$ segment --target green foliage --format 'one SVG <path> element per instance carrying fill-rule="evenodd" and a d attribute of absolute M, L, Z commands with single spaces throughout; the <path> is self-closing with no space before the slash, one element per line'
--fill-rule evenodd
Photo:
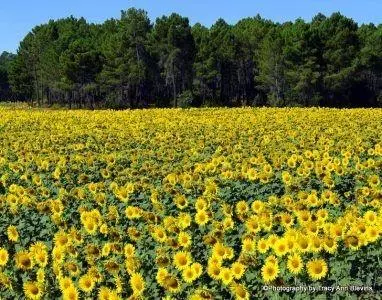
<path fill-rule="evenodd" d="M 3 52 L 0 56 L 0 99 L 4 99 L 11 98 L 12 96 L 9 83 L 9 71 L 12 63 L 16 56 L 12 54 L 7 52 Z"/>
<path fill-rule="evenodd" d="M 182 106 L 177 100 L 184 91 L 191 91 L 194 96 L 191 106 L 304 106 L 365 107 L 382 105 L 382 27 L 371 24 L 359 26 L 351 19 L 337 13 L 327 17 L 319 13 L 310 23 L 300 19 L 282 24 L 263 19 L 259 16 L 243 19 L 234 25 L 230 25 L 220 18 L 210 29 L 198 23 L 191 27 L 188 19 L 177 14 L 160 17 L 152 24 L 145 11 L 132 8 L 121 12 L 120 19 L 110 19 L 99 25 L 90 24 L 84 19 L 71 17 L 50 22 L 35 27 L 21 42 L 16 56 L 5 53 L 0 58 L 0 99 L 9 100 L 15 99 L 36 101 L 40 104 L 56 104 L 80 107 L 91 107 L 136 108 L 152 106 Z"/>
<path fill-rule="evenodd" d="M 186 108 L 191 107 L 194 101 L 194 97 L 191 91 L 189 90 L 183 92 L 179 95 L 178 96 L 178 103 L 179 107 L 184 108 Z"/>

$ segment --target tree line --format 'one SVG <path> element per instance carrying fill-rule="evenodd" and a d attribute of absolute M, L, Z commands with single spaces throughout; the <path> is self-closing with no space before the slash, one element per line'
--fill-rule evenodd
<path fill-rule="evenodd" d="M 153 24 L 144 10 L 132 8 L 121 12 L 120 19 L 110 19 L 101 24 L 90 24 L 85 19 L 71 17 L 50 22 L 35 27 L 21 42 L 15 55 L 4 52 L 0 57 L 0 100 L 30 101 L 39 105 L 61 105 L 71 107 L 98 107 L 121 108 L 209 106 L 317 106 L 340 107 L 382 107 L 382 25 L 360 25 L 337 12 L 328 17 L 318 13 L 310 22 L 299 19 L 281 24 L 264 19 L 259 16 L 242 19 L 233 26 L 221 19 L 209 28 L 199 23 L 191 26 L 187 18 L 174 13 L 157 19 Z"/>

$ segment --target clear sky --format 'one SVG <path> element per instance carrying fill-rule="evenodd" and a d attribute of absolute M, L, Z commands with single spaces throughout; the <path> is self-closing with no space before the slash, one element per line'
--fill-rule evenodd
<path fill-rule="evenodd" d="M 279 22 L 290 21 L 300 17 L 309 21 L 318 11 L 328 15 L 338 11 L 360 23 L 382 23 L 382 0 L 61 0 L 2 0 L 0 4 L 0 54 L 3 50 L 15 52 L 21 39 L 35 26 L 46 22 L 50 19 L 62 18 L 72 15 L 76 17 L 84 17 L 91 22 L 101 22 L 112 17 L 117 18 L 120 14 L 120 10 L 135 7 L 145 9 L 153 22 L 157 17 L 175 12 L 188 17 L 192 24 L 199 22 L 207 26 L 211 25 L 220 17 L 224 18 L 227 22 L 233 24 L 242 18 L 253 16 L 259 13 L 262 17 Z"/>

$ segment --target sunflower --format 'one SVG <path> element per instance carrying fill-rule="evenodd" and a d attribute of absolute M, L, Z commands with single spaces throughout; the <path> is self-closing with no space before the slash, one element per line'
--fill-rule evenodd
<path fill-rule="evenodd" d="M 199 226 L 203 226 L 207 224 L 209 222 L 210 218 L 206 211 L 202 210 L 199 210 L 195 215 L 195 221 Z"/>
<path fill-rule="evenodd" d="M 371 187 L 377 187 L 379 185 L 380 181 L 379 176 L 377 175 L 372 175 L 368 178 L 368 182 Z"/>
<path fill-rule="evenodd" d="M 119 299 L 118 294 L 114 291 L 111 290 L 111 289 L 104 286 L 100 288 L 98 292 L 98 300 L 117 300 Z"/>
<path fill-rule="evenodd" d="M 191 254 L 188 252 L 182 251 L 178 251 L 173 257 L 173 261 L 175 266 L 178 270 L 182 270 L 186 268 L 192 261 Z"/>
<path fill-rule="evenodd" d="M 249 233 L 258 233 L 261 229 L 260 223 L 258 217 L 256 216 L 251 216 L 245 223 L 247 229 Z"/>
<path fill-rule="evenodd" d="M 353 250 L 357 251 L 362 245 L 361 241 L 361 237 L 359 235 L 358 237 L 354 234 L 349 233 L 347 237 L 345 239 L 345 245 L 352 250 Z"/>
<path fill-rule="evenodd" d="M 13 242 L 17 242 L 19 239 L 19 234 L 17 230 L 17 227 L 12 225 L 7 228 L 7 235 L 9 240 Z"/>
<path fill-rule="evenodd" d="M 306 265 L 307 270 L 310 277 L 314 280 L 319 280 L 325 277 L 327 273 L 328 269 L 326 262 L 322 259 L 316 259 L 309 261 Z"/>
<path fill-rule="evenodd" d="M 224 218 L 224 219 L 222 223 L 223 223 L 224 230 L 234 229 L 234 226 L 235 224 L 232 218 L 231 217 L 228 217 Z"/>
<path fill-rule="evenodd" d="M 155 261 L 156 259 L 156 264 L 160 267 L 166 267 L 170 264 L 170 260 L 167 254 L 157 254 L 156 258 Z"/>
<path fill-rule="evenodd" d="M 281 257 L 285 255 L 288 251 L 288 246 L 285 239 L 284 238 L 280 238 L 282 239 L 277 240 L 273 247 L 274 251 L 276 255 Z"/>
<path fill-rule="evenodd" d="M 175 186 L 178 180 L 178 176 L 176 174 L 172 173 L 173 174 L 168 174 L 166 178 L 164 179 L 167 181 L 172 185 Z"/>
<path fill-rule="evenodd" d="M 283 171 L 282 174 L 282 179 L 283 183 L 287 186 L 290 186 L 292 183 L 292 179 L 293 179 L 290 173 L 285 171 Z"/>
<path fill-rule="evenodd" d="M 25 270 L 32 269 L 33 267 L 33 261 L 30 252 L 26 251 L 20 251 L 15 254 L 16 267 L 19 269 Z"/>
<path fill-rule="evenodd" d="M 287 263 L 287 267 L 289 271 L 293 274 L 299 274 L 302 270 L 303 266 L 303 262 L 301 256 L 297 254 L 293 254 L 288 257 Z"/>
<path fill-rule="evenodd" d="M 77 263 L 72 261 L 70 262 L 65 263 L 64 268 L 69 271 L 71 276 L 76 276 L 80 273 L 80 269 L 77 264 Z"/>
<path fill-rule="evenodd" d="M 9 257 L 8 251 L 4 248 L 1 248 L 0 246 L 0 266 L 5 266 L 7 264 Z"/>
<path fill-rule="evenodd" d="M 110 242 L 106 242 L 102 247 L 101 254 L 104 258 L 105 257 L 109 256 L 111 249 L 111 244 Z"/>
<path fill-rule="evenodd" d="M 164 286 L 165 280 L 169 273 L 168 272 L 166 268 L 159 268 L 157 272 L 156 278 L 156 282 L 157 281 L 159 285 Z"/>
<path fill-rule="evenodd" d="M 220 265 L 218 266 L 222 265 L 223 259 L 220 257 L 213 255 L 210 258 L 209 256 L 208 263 L 209 264 Z"/>
<path fill-rule="evenodd" d="M 193 282 L 196 278 L 196 274 L 194 270 L 191 266 L 189 266 L 182 270 L 182 276 L 183 280 L 187 283 L 189 283 Z"/>
<path fill-rule="evenodd" d="M 125 266 L 126 270 L 129 274 L 133 274 L 134 273 L 139 269 L 140 265 L 140 263 L 138 259 L 134 257 L 130 257 L 125 259 Z"/>
<path fill-rule="evenodd" d="M 182 210 L 186 208 L 188 204 L 188 200 L 187 199 L 184 195 L 180 194 L 176 196 L 175 195 L 174 202 L 179 209 Z"/>
<path fill-rule="evenodd" d="M 361 221 L 356 225 L 356 227 L 360 234 L 364 234 L 366 231 L 366 226 L 365 222 Z"/>
<path fill-rule="evenodd" d="M 290 157 L 287 161 L 287 163 L 288 167 L 292 169 L 296 167 L 296 160 L 294 158 Z"/>
<path fill-rule="evenodd" d="M 281 215 L 281 225 L 286 228 L 288 228 L 292 226 L 294 222 L 294 221 L 293 217 L 289 214 L 287 213 L 285 213 Z"/>
<path fill-rule="evenodd" d="M 135 252 L 135 248 L 133 244 L 126 244 L 124 247 L 124 254 L 126 258 L 128 258 L 134 256 Z"/>
<path fill-rule="evenodd" d="M 267 252 L 269 248 L 269 245 L 266 239 L 263 238 L 259 240 L 257 244 L 257 249 L 259 253 L 263 254 Z"/>
<path fill-rule="evenodd" d="M 312 221 L 308 222 L 307 222 L 305 226 L 306 229 L 308 234 L 311 235 L 317 235 L 319 229 L 316 222 Z"/>
<path fill-rule="evenodd" d="M 191 269 L 192 268 L 194 273 L 195 273 L 196 278 L 200 277 L 202 275 L 203 269 L 202 265 L 199 263 L 194 263 L 191 265 Z"/>
<path fill-rule="evenodd" d="M 134 206 L 128 206 L 127 208 L 126 206 L 125 213 L 126 217 L 130 220 L 132 220 L 136 218 Z"/>
<path fill-rule="evenodd" d="M 329 229 L 330 234 L 332 238 L 337 239 L 339 239 L 343 237 L 343 226 L 340 224 L 332 224 Z"/>
<path fill-rule="evenodd" d="M 116 288 L 116 293 L 118 294 L 122 293 L 124 284 L 123 283 L 122 279 L 118 276 L 117 275 L 114 279 L 114 283 Z"/>
<path fill-rule="evenodd" d="M 315 207 L 319 205 L 320 203 L 318 197 L 316 193 L 312 193 L 310 194 L 309 194 L 306 200 L 307 201 L 307 205 L 311 207 Z"/>
<path fill-rule="evenodd" d="M 96 201 L 98 205 L 103 206 L 106 204 L 106 194 L 104 193 L 96 193 L 94 196 L 94 200 Z"/>
<path fill-rule="evenodd" d="M 70 285 L 68 288 L 63 291 L 63 300 L 75 300 L 79 299 L 79 294 L 77 289 L 74 285 Z"/>
<path fill-rule="evenodd" d="M 165 231 L 163 227 L 159 226 L 155 227 L 153 234 L 152 234 L 154 239 L 159 242 L 165 242 L 167 240 L 167 236 Z"/>
<path fill-rule="evenodd" d="M 370 225 L 374 225 L 377 221 L 377 215 L 374 211 L 370 211 L 370 210 L 366 212 L 363 217 L 367 224 Z"/>
<path fill-rule="evenodd" d="M 323 244 L 325 251 L 326 251 L 331 254 L 334 254 L 337 250 L 338 244 L 337 246 L 337 241 L 332 238 L 328 237 L 327 236 L 324 240 L 324 244 Z"/>
<path fill-rule="evenodd" d="M 268 236 L 267 241 L 269 245 L 269 246 L 273 248 L 273 247 L 278 240 L 279 238 L 276 234 L 272 234 Z"/>
<path fill-rule="evenodd" d="M 236 300 L 249 300 L 250 298 L 249 292 L 247 290 L 244 286 L 245 285 L 235 283 L 231 286 L 231 290 Z"/>
<path fill-rule="evenodd" d="M 63 248 L 58 247 L 54 247 L 52 251 L 53 264 L 54 263 L 60 263 L 64 260 L 65 254 L 65 252 Z"/>
<path fill-rule="evenodd" d="M 202 300 L 203 298 L 199 293 L 195 292 L 189 296 L 187 300 Z"/>
<path fill-rule="evenodd" d="M 276 279 L 279 273 L 279 268 L 277 263 L 267 262 L 263 265 L 263 266 L 261 270 L 262 277 L 264 282 L 270 282 Z"/>
<path fill-rule="evenodd" d="M 268 256 L 265 260 L 265 263 L 271 263 L 276 265 L 277 263 L 278 265 L 278 258 L 276 256 L 272 255 Z"/>
<path fill-rule="evenodd" d="M 295 241 L 295 237 L 293 236 L 286 235 L 285 237 L 285 241 L 287 246 L 288 252 L 294 252 L 297 246 Z"/>
<path fill-rule="evenodd" d="M 88 218 L 84 223 L 83 225 L 84 225 L 85 230 L 88 234 L 92 235 L 96 234 L 97 230 L 97 225 L 96 221 L 92 218 Z"/>
<path fill-rule="evenodd" d="M 322 242 L 320 237 L 314 235 L 309 237 L 311 242 L 310 243 L 310 250 L 315 253 L 317 253 L 321 251 L 323 247 Z"/>
<path fill-rule="evenodd" d="M 43 284 L 45 280 L 45 272 L 43 268 L 41 268 L 37 270 L 36 275 L 36 279 L 39 284 Z"/>
<path fill-rule="evenodd" d="M 300 235 L 297 239 L 298 250 L 303 253 L 308 252 L 310 250 L 311 246 L 311 242 L 306 236 Z"/>
<path fill-rule="evenodd" d="M 209 263 L 207 268 L 207 272 L 210 277 L 215 280 L 218 280 L 220 277 L 221 267 L 220 265 L 214 264 Z"/>
<path fill-rule="evenodd" d="M 366 240 L 369 242 L 373 242 L 377 241 L 380 235 L 380 229 L 378 227 L 374 226 L 368 226 L 366 229 Z M 0 262 L 1 260 L 1 253 L 0 255 Z"/>
<path fill-rule="evenodd" d="M 245 238 L 242 242 L 242 251 L 246 253 L 251 253 L 255 251 L 256 249 L 256 241 L 250 238 Z"/>
<path fill-rule="evenodd" d="M 103 277 L 99 270 L 94 266 L 89 268 L 87 273 L 91 276 L 94 281 L 98 283 L 102 282 L 103 278 Z"/>
<path fill-rule="evenodd" d="M 105 179 L 109 179 L 111 175 L 110 171 L 107 169 L 102 169 L 100 173 L 101 173 L 101 176 Z"/>
<path fill-rule="evenodd" d="M 235 255 L 234 250 L 232 247 L 226 247 L 225 252 L 225 259 L 229 260 L 233 259 L 234 255 Z"/>
<path fill-rule="evenodd" d="M 187 248 L 191 245 L 192 241 L 191 235 L 185 232 L 180 232 L 178 235 L 178 242 L 181 247 Z"/>
<path fill-rule="evenodd" d="M 37 242 L 33 243 L 30 247 L 30 252 L 34 255 L 39 252 L 43 251 L 47 251 L 47 246 L 42 242 Z"/>
<path fill-rule="evenodd" d="M 89 274 L 84 274 L 86 275 L 81 276 L 79 280 L 79 288 L 86 293 L 90 293 L 93 289 L 95 285 L 95 283 L 92 278 Z"/>
<path fill-rule="evenodd" d="M 114 193 L 117 198 L 121 201 L 125 203 L 128 202 L 130 195 L 125 187 L 117 187 L 114 189 Z"/>
<path fill-rule="evenodd" d="M 258 177 L 257 171 L 253 168 L 249 168 L 246 173 L 247 178 L 251 181 L 253 181 L 257 179 Z M 224 172 L 229 174 L 226 174 L 228 178 L 232 178 L 231 175 L 232 177 L 232 172 L 228 171 Z"/>
<path fill-rule="evenodd" d="M 325 209 L 321 209 L 319 210 L 318 210 L 316 215 L 317 215 L 318 220 L 322 220 L 323 221 L 327 220 L 328 216 L 328 211 Z"/>
<path fill-rule="evenodd" d="M 231 271 L 235 279 L 240 279 L 243 275 L 245 271 L 246 267 L 242 263 L 238 262 L 234 262 L 231 266 Z"/>
<path fill-rule="evenodd" d="M 187 228 L 191 225 L 191 221 L 192 219 L 190 215 L 186 213 L 180 213 L 178 219 L 178 224 L 182 230 L 186 229 Z"/>
<path fill-rule="evenodd" d="M 137 273 L 135 273 L 131 275 L 130 281 L 130 285 L 132 289 L 135 296 L 141 295 L 143 292 L 145 288 L 145 282 L 141 274 Z"/>
<path fill-rule="evenodd" d="M 177 278 L 173 276 L 166 276 L 166 277 L 164 280 L 164 287 L 169 291 L 172 293 L 177 293 L 180 291 L 181 287 L 181 286 Z"/>
<path fill-rule="evenodd" d="M 233 274 L 230 268 L 228 268 L 222 267 L 219 276 L 219 278 L 225 286 L 229 285 L 231 283 L 234 277 L 233 278 Z"/>
<path fill-rule="evenodd" d="M 59 279 L 59 283 L 60 289 L 62 292 L 69 289 L 70 287 L 74 285 L 74 284 L 70 277 L 60 277 Z"/>
<path fill-rule="evenodd" d="M 216 257 L 220 259 L 222 259 L 226 257 L 226 248 L 223 243 L 218 242 L 213 246 L 212 251 L 212 256 Z"/>
<path fill-rule="evenodd" d="M 249 210 L 248 203 L 247 205 L 246 201 L 242 200 L 238 202 L 237 201 L 236 208 L 236 213 L 239 215 L 245 215 Z"/>
<path fill-rule="evenodd" d="M 23 285 L 23 287 L 24 293 L 27 299 L 29 299 L 36 300 L 41 298 L 43 293 L 43 289 L 42 289 L 41 285 L 35 282 L 25 282 Z"/>

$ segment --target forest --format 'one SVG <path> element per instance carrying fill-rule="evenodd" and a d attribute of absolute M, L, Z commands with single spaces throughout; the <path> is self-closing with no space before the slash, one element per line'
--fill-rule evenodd
<path fill-rule="evenodd" d="M 0 101 L 27 101 L 34 105 L 76 108 L 143 108 L 147 107 L 258 106 L 382 107 L 382 25 L 360 24 L 338 12 L 328 16 L 319 13 L 309 22 L 299 19 L 281 24 L 258 16 L 243 19 L 232 25 L 222 19 L 218 20 L 209 28 L 199 23 L 191 25 L 188 18 L 175 13 L 158 18 L 153 23 L 145 10 L 132 8 L 121 12 L 120 18 L 107 20 L 101 24 L 93 24 L 82 18 L 68 17 L 37 26 L 30 31 L 20 43 L 16 54 L 3 52 L 0 57 Z"/>

